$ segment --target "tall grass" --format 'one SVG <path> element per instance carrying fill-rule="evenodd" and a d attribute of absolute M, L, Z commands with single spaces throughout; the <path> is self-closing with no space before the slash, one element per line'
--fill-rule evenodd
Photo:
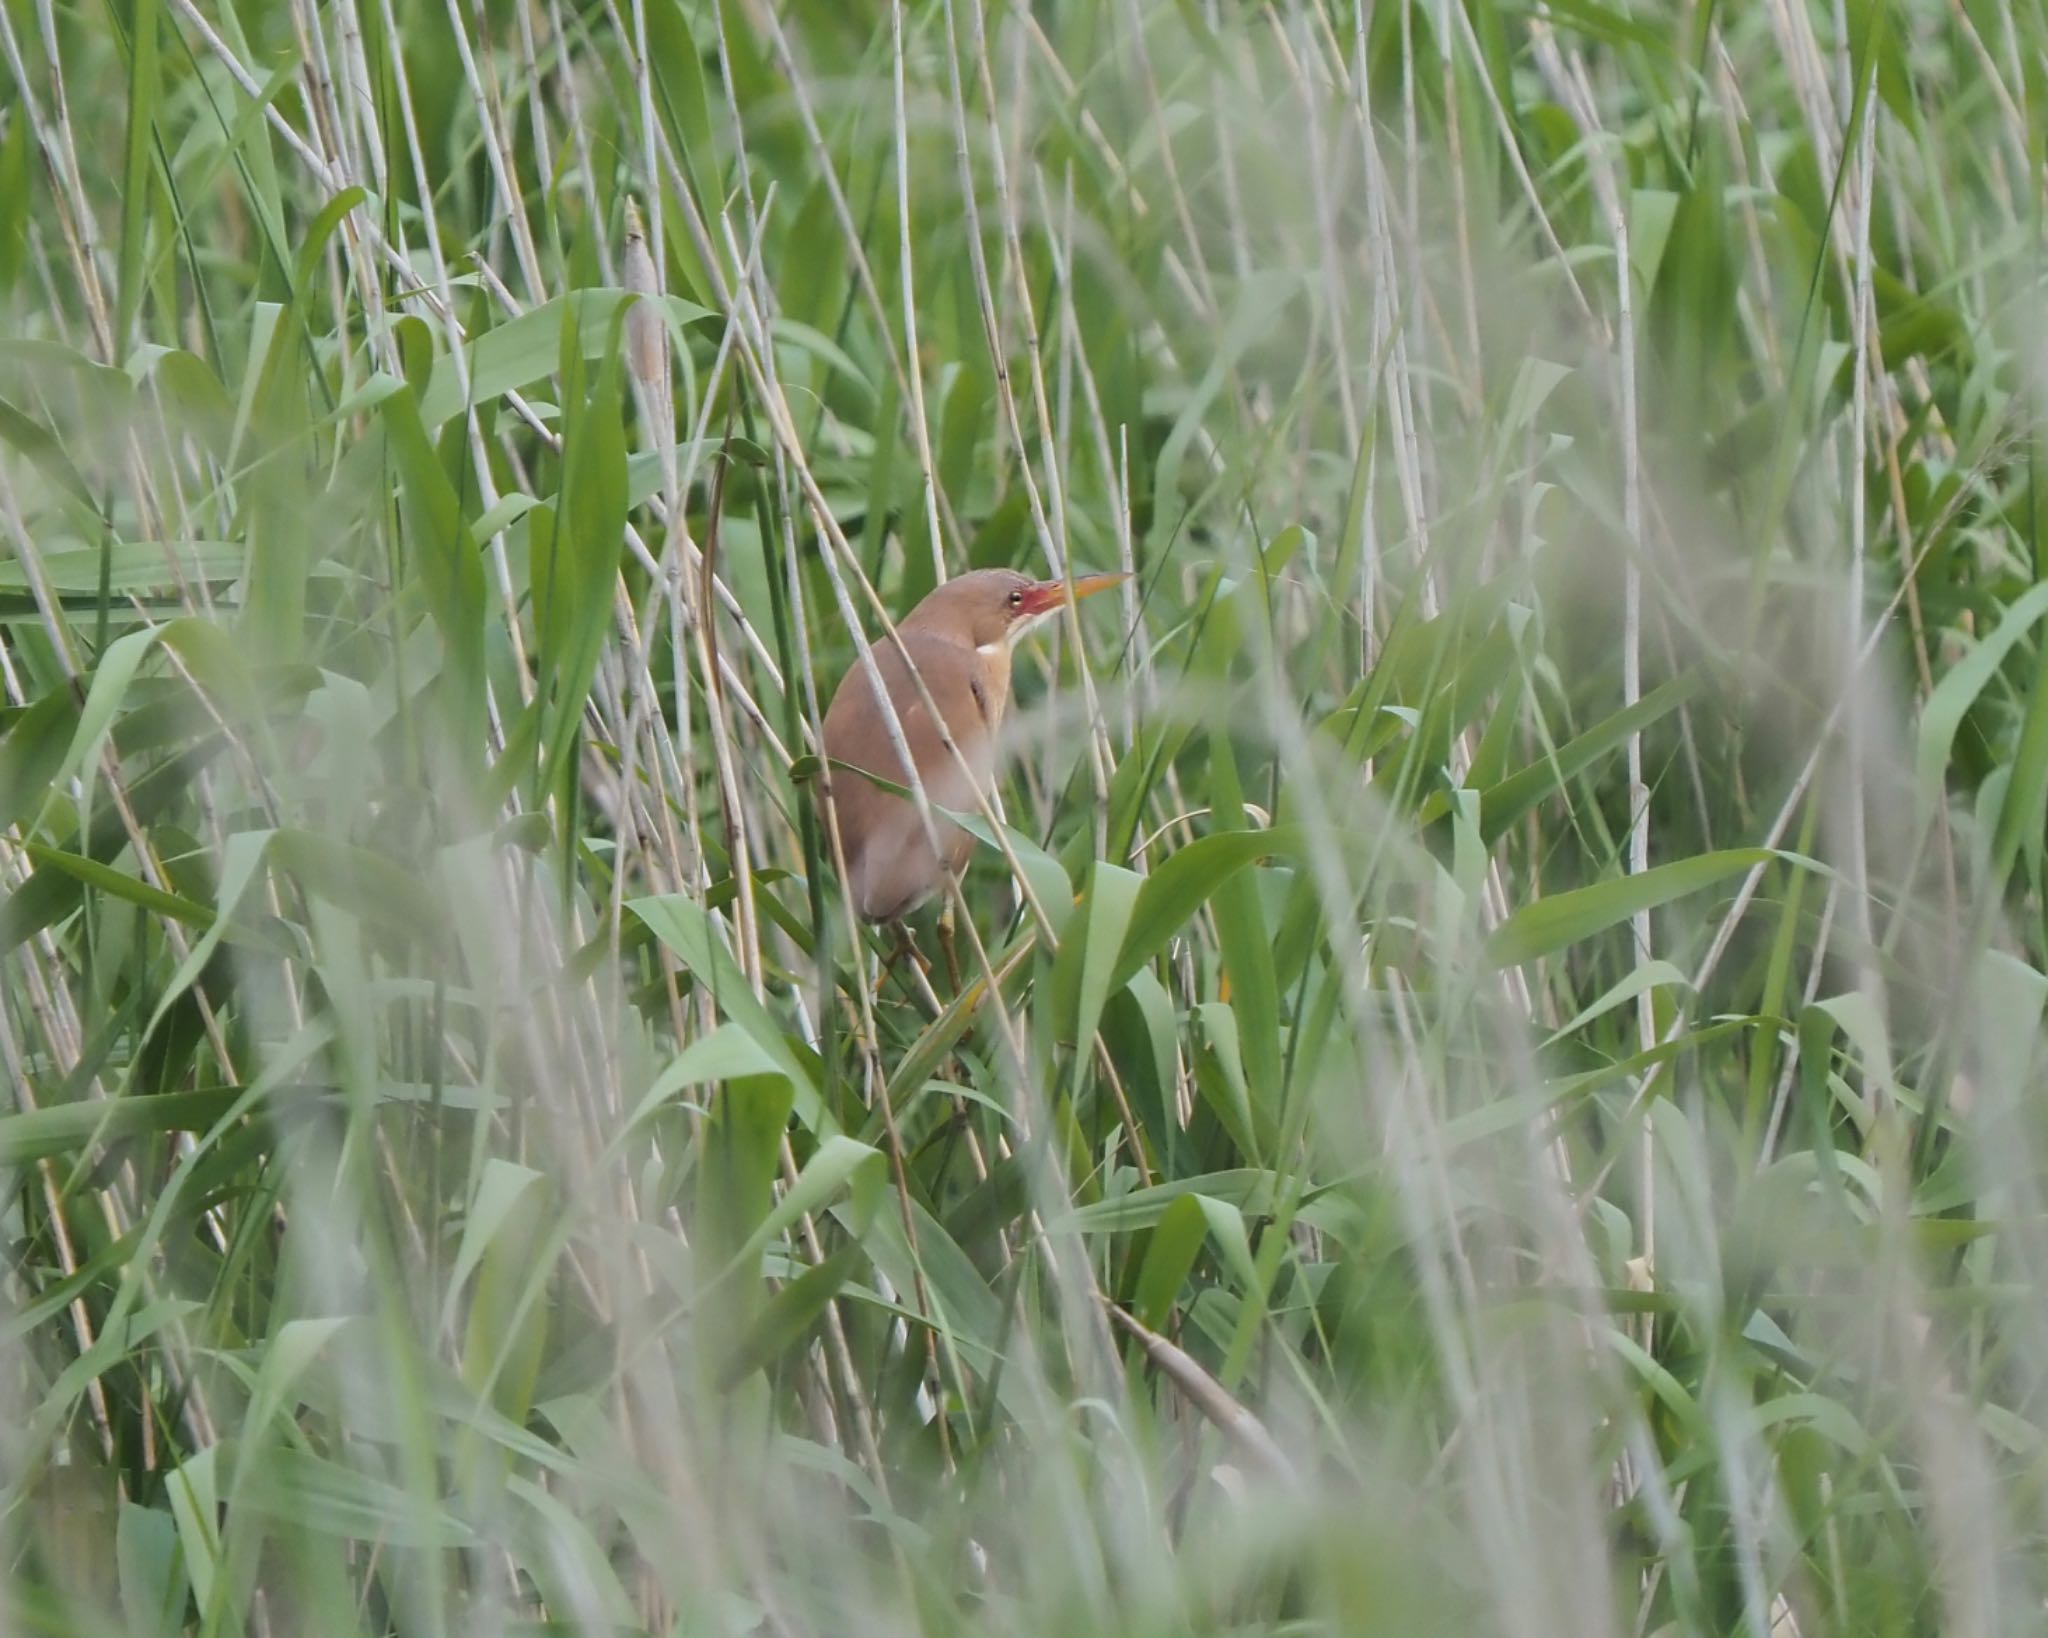
<path fill-rule="evenodd" d="M 2047 1595 L 2042 874 L 2048 799 L 2048 539 L 2041 514 L 2043 13 L 1979 0 L 1008 5 L 997 0 L 449 0 L 0 2 L 0 1162 L 7 1180 L 2 1630 L 27 1633 L 1980 1633 L 2037 1631 Z M 850 916 L 813 794 L 821 697 L 939 577 L 984 564 L 1134 572 L 1020 655 L 1013 760 L 957 894 L 957 978 L 925 918 L 915 961 Z"/>

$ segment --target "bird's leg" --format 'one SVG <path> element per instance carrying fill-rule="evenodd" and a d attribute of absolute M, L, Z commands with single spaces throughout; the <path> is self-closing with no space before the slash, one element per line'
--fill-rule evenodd
<path fill-rule="evenodd" d="M 892 937 L 891 947 L 883 961 L 877 979 L 874 994 L 879 998 L 898 962 L 907 955 L 915 968 L 923 969 L 926 964 L 915 943 L 906 923 L 900 920 L 892 920 L 888 924 Z"/>
<path fill-rule="evenodd" d="M 954 903 L 950 896 L 941 907 L 936 924 L 936 931 L 943 955 L 952 993 L 957 997 L 962 987 L 955 946 Z"/>
<path fill-rule="evenodd" d="M 916 1000 L 930 1018 L 936 1019 L 943 1012 L 943 1006 L 932 987 L 929 962 L 920 953 L 913 950 L 914 959 L 909 965 L 905 982 Z"/>
<path fill-rule="evenodd" d="M 873 993 L 876 999 L 880 998 L 886 987 L 896 964 L 903 954 L 907 941 L 905 929 L 900 922 L 891 920 L 887 925 L 889 943 L 877 970 Z"/>

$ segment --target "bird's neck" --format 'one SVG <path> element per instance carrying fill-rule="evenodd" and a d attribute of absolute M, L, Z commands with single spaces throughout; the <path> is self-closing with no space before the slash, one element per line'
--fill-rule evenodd
<path fill-rule="evenodd" d="M 999 641 L 992 644 L 977 645 L 973 650 L 973 660 L 983 712 L 991 726 L 999 722 L 1006 708 L 1011 676 L 1011 651 L 1007 644 Z"/>

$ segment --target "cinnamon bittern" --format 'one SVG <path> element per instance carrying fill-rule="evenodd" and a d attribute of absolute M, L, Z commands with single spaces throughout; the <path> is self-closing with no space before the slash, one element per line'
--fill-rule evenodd
<path fill-rule="evenodd" d="M 912 782 L 890 733 L 875 672 L 900 722 L 905 745 L 930 805 L 970 813 L 992 786 L 997 768 L 997 736 L 1009 697 L 1012 648 L 1023 634 L 1060 610 L 1067 590 L 1063 580 L 1037 581 L 1008 569 L 987 569 L 966 573 L 931 591 L 897 627 L 902 649 L 885 635 L 872 644 L 873 668 L 858 659 L 835 692 L 823 723 L 824 756 L 907 788 Z M 873 922 L 895 921 L 914 909 L 966 865 L 974 840 L 964 829 L 934 814 L 938 850 L 914 804 L 855 775 L 832 771 L 825 780 L 844 850 L 847 888 L 858 914 Z M 949 753 L 911 675 L 913 665 L 961 755 Z M 1079 577 L 1072 585 L 1075 598 L 1089 596 L 1126 578 L 1110 574 Z"/>

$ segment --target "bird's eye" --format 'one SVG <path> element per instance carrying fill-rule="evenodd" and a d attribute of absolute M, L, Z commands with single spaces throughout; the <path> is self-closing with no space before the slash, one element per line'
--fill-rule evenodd
<path fill-rule="evenodd" d="M 1023 595 L 1021 589 L 1017 589 L 1010 592 L 1008 600 L 1011 606 L 1020 608 L 1023 601 Z"/>

